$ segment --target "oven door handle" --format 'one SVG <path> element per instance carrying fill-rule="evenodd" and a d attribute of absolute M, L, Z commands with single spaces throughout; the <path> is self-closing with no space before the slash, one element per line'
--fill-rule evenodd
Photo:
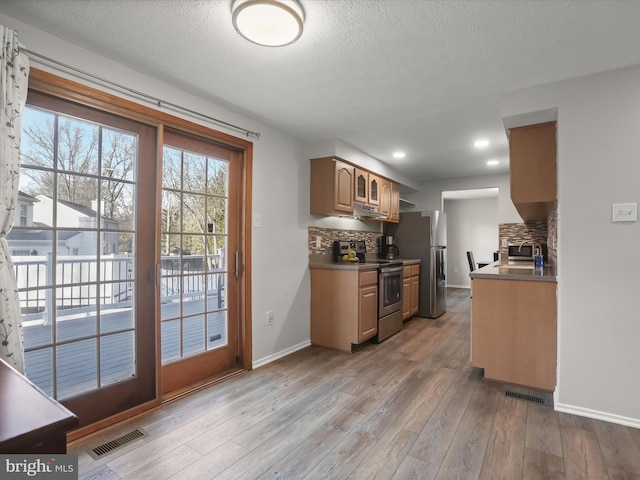
<path fill-rule="evenodd" d="M 380 268 L 380 274 L 384 275 L 403 271 L 403 267 L 401 265 L 400 267 L 384 268 Z"/>

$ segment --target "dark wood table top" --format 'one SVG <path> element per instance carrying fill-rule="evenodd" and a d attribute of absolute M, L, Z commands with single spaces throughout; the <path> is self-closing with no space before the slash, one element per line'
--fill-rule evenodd
<path fill-rule="evenodd" d="M 78 418 L 72 412 L 55 400 L 48 396 L 24 376 L 0 359 L 0 453 L 19 453 L 20 447 L 48 440 L 54 436 L 64 433 L 78 426 Z"/>

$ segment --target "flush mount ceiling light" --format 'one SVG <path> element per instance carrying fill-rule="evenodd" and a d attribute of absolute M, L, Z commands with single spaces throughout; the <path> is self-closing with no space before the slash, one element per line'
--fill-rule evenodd
<path fill-rule="evenodd" d="M 243 37 L 253 43 L 264 46 L 276 47 L 290 44 L 296 41 L 301 35 L 303 31 L 304 14 L 301 4 L 296 0 L 235 0 L 232 5 L 232 20 L 235 30 Z"/>
<path fill-rule="evenodd" d="M 405 153 L 403 152 L 398 151 L 393 153 L 393 158 L 400 159 L 405 158 Z"/>
<path fill-rule="evenodd" d="M 486 139 L 479 139 L 474 142 L 474 147 L 482 149 L 483 148 L 485 148 L 489 146 L 489 141 Z"/>
<path fill-rule="evenodd" d="M 486 164 L 489 166 L 495 166 L 499 164 L 499 160 L 493 159 L 491 159 L 486 162 Z"/>

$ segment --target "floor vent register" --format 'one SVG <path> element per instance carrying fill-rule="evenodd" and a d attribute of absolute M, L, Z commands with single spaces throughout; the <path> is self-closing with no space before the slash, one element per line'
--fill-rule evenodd
<path fill-rule="evenodd" d="M 145 436 L 145 432 L 139 429 L 136 429 L 117 438 L 91 449 L 88 454 L 93 458 L 97 459 L 132 442 Z"/>
<path fill-rule="evenodd" d="M 543 396 L 532 395 L 513 391 L 509 390 L 505 390 L 505 396 L 513 398 L 523 400 L 530 402 L 539 404 L 545 406 L 549 406 L 549 400 Z"/>

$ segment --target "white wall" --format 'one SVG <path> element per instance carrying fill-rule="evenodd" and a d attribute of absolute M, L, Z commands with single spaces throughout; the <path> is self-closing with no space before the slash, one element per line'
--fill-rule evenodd
<path fill-rule="evenodd" d="M 558 288 L 559 316 L 557 409 L 640 427 L 640 318 L 637 298 L 640 291 L 640 227 L 638 223 L 611 223 L 612 202 L 639 202 L 640 195 L 640 66 L 623 69 L 519 91 L 505 97 L 502 114 L 509 117 L 558 107 L 558 258 L 559 280 Z"/>
<path fill-rule="evenodd" d="M 493 261 L 493 252 L 498 250 L 499 241 L 498 216 L 498 197 L 487 198 L 450 200 L 444 200 L 444 211 L 447 215 L 447 286 L 470 288 L 469 268 L 466 255 L 466 251 L 472 251 L 476 263 L 480 261 Z"/>
<path fill-rule="evenodd" d="M 440 180 L 430 182 L 422 184 L 419 192 L 405 194 L 403 197 L 417 204 L 414 210 L 426 210 L 433 209 L 442 210 L 442 192 L 449 191 L 489 188 L 498 188 L 498 223 L 521 223 L 522 221 L 510 198 L 510 179 L 509 174 L 502 174 L 498 175 L 491 175 Z"/>
<path fill-rule="evenodd" d="M 18 31 L 20 42 L 28 49 L 126 86 L 226 121 L 261 133 L 261 138 L 254 140 L 253 183 L 253 211 L 262 214 L 262 228 L 253 228 L 252 260 L 253 264 L 252 278 L 253 354 L 254 365 L 259 365 L 309 344 L 309 297 L 307 227 L 312 219 L 309 213 L 309 168 L 304 146 L 302 142 L 255 120 L 238 114 L 134 71 L 128 68 L 0 13 L 0 23 Z M 82 79 L 39 61 L 34 57 L 31 65 L 89 85 L 96 86 L 92 81 Z M 246 138 L 242 133 L 227 129 L 199 118 L 171 111 L 170 113 L 239 137 Z M 155 104 L 146 102 L 98 84 L 98 88 L 155 108 Z M 265 311 L 274 311 L 274 326 L 265 326 Z"/>

